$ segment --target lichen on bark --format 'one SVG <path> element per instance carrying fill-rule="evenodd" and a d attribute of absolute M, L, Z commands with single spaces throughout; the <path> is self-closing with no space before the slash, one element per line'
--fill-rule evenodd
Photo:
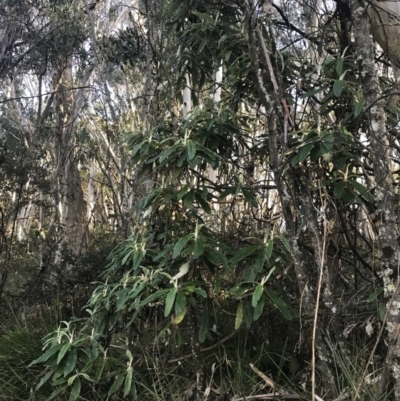
<path fill-rule="evenodd" d="M 381 381 L 379 391 L 382 395 L 388 383 L 389 371 L 393 379 L 395 399 L 400 401 L 400 371 L 398 362 L 400 358 L 400 344 L 398 336 L 399 314 L 400 291 L 398 291 L 397 274 L 399 255 L 394 207 L 393 177 L 390 167 L 391 163 L 390 156 L 390 135 L 386 126 L 386 115 L 384 107 L 384 101 L 378 79 L 377 69 L 374 59 L 374 43 L 372 39 L 366 4 L 357 0 L 348 0 L 352 15 L 355 45 L 363 79 L 362 84 L 362 90 L 369 115 L 369 126 L 368 133 L 372 150 L 370 154 L 373 164 L 373 168 L 376 179 L 376 215 L 382 220 L 378 228 L 379 232 L 380 262 L 379 270 L 384 284 L 387 304 L 387 332 L 389 340 L 389 344 Z"/>

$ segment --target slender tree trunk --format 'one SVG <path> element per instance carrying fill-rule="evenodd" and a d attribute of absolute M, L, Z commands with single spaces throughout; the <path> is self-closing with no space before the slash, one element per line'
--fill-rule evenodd
<path fill-rule="evenodd" d="M 394 395 L 396 401 L 400 401 L 400 340 L 399 336 L 400 312 L 400 290 L 398 285 L 399 251 L 397 239 L 395 203 L 395 195 L 393 187 L 393 175 L 390 167 L 391 163 L 390 156 L 390 134 L 386 126 L 386 116 L 384 108 L 385 100 L 381 98 L 381 94 L 374 57 L 374 45 L 370 32 L 369 20 L 365 8 L 366 3 L 356 0 L 347 0 L 351 9 L 356 47 L 361 66 L 363 79 L 362 88 L 366 104 L 366 108 L 369 118 L 369 128 L 368 133 L 371 146 L 370 156 L 372 160 L 375 179 L 377 208 L 375 215 L 378 222 L 379 246 L 381 251 L 380 264 L 380 274 L 382 278 L 387 302 L 387 329 L 389 340 L 388 350 L 380 385 L 381 396 L 387 386 L 389 371 L 394 381 Z"/>

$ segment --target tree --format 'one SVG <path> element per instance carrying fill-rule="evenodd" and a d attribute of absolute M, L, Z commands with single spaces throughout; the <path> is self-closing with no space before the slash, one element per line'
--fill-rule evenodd
<path fill-rule="evenodd" d="M 351 399 L 400 399 L 397 361 L 400 348 L 397 337 L 399 294 L 397 282 L 398 248 L 397 239 L 398 109 L 390 63 L 396 64 L 395 43 L 382 38 L 393 35 L 393 24 L 386 30 L 380 21 L 390 20 L 394 11 L 381 4 L 349 0 L 336 2 L 304 1 L 296 8 L 297 2 L 215 1 L 145 1 L 134 5 L 126 28 L 102 43 L 104 66 L 95 73 L 122 66 L 106 83 L 103 94 L 86 98 L 86 110 L 81 103 L 86 87 L 71 95 L 66 89 L 72 86 L 74 51 L 83 51 L 81 87 L 95 77 L 93 63 L 101 39 L 83 24 L 80 45 L 56 55 L 53 67 L 58 73 L 55 85 L 69 84 L 61 91 L 53 87 L 55 109 L 52 117 L 63 140 L 54 156 L 69 150 L 56 164 L 69 173 L 69 180 L 53 167 L 55 180 L 63 197 L 64 217 L 76 200 L 70 219 L 62 220 L 67 234 L 75 233 L 79 241 L 96 207 L 96 169 L 100 169 L 108 185 L 109 201 L 118 212 L 118 226 L 128 227 L 131 180 L 135 180 L 137 202 L 131 233 L 110 255 L 108 268 L 89 300 L 90 317 L 67 323 L 46 340 L 47 351 L 36 362 L 49 366 L 43 380 L 61 386 L 54 392 L 69 392 L 76 398 L 86 382 L 100 391 L 108 378 L 108 396 L 120 392 L 126 397 L 144 396 L 155 376 L 142 368 L 140 355 L 148 356 L 145 344 L 150 326 L 156 334 L 149 342 L 162 350 L 161 361 L 182 361 L 195 382 L 195 397 L 207 399 L 217 364 L 221 366 L 219 375 L 229 377 L 230 367 L 212 352 L 244 333 L 257 347 L 268 342 L 282 353 L 278 371 L 267 365 L 271 378 L 262 375 L 251 358 L 252 347 L 244 348 L 252 369 L 279 395 L 329 400 Z M 306 362 L 301 385 L 282 379 L 287 353 Z M 84 195 L 78 155 L 89 165 L 88 194 Z M 357 336 L 374 337 L 360 363 Z M 107 358 L 107 353 L 121 338 L 126 345 L 123 353 L 116 351 L 115 358 Z M 95 153 L 76 149 L 79 129 L 87 148 L 95 144 Z M 191 355 L 179 354 L 172 345 L 189 343 Z M 386 54 L 380 54 L 370 34 L 370 27 Z M 112 117 L 101 122 L 101 102 Z M 376 359 L 385 366 L 379 374 L 370 363 Z M 135 93 L 135 110 L 123 97 Z M 376 378 L 371 388 L 364 385 L 367 376 Z M 274 332 L 265 327 L 268 320 L 277 323 Z M 87 215 L 83 202 L 86 198 L 90 207 Z M 71 183 L 82 190 L 69 192 Z M 279 346 L 282 335 L 287 339 L 283 348 Z M 119 135 L 127 127 L 125 141 Z M 86 54 L 87 43 L 94 47 Z"/>

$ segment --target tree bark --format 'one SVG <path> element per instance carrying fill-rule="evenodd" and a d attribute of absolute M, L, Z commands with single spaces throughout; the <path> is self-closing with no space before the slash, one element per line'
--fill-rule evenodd
<path fill-rule="evenodd" d="M 398 286 L 399 249 L 397 241 L 395 202 L 395 194 L 393 188 L 393 175 L 391 170 L 390 147 L 391 138 L 386 126 L 386 116 L 384 108 L 385 101 L 381 96 L 381 91 L 377 75 L 377 70 L 374 60 L 374 45 L 370 32 L 369 21 L 364 2 L 356 0 L 348 0 L 352 15 L 356 48 L 361 67 L 361 74 L 364 78 L 362 82 L 362 89 L 366 104 L 369 120 L 368 134 L 371 146 L 370 156 L 373 162 L 373 168 L 375 177 L 376 199 L 377 208 L 375 215 L 378 225 L 380 260 L 380 274 L 382 278 L 387 302 L 387 331 L 389 339 L 389 346 L 379 389 L 381 396 L 387 387 L 389 371 L 393 379 L 395 400 L 400 401 L 400 341 L 399 337 L 400 311 L 400 293 Z"/>

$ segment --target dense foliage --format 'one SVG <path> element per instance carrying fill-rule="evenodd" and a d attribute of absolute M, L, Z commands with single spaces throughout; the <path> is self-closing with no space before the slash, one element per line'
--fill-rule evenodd
<path fill-rule="evenodd" d="M 0 334 L 0 399 L 138 399 L 142 400 L 221 399 L 243 400 L 247 397 L 340 400 L 400 400 L 398 325 L 399 308 L 397 223 L 398 211 L 398 101 L 396 91 L 396 61 L 382 42 L 376 15 L 393 13 L 374 1 L 226 1 L 179 0 L 87 3 L 78 1 L 6 2 L 0 10 L 2 24 L 0 130 L 0 174 L 3 184 L 0 194 L 0 310 L 5 318 Z M 370 29 L 385 52 L 381 52 L 370 36 Z"/>

